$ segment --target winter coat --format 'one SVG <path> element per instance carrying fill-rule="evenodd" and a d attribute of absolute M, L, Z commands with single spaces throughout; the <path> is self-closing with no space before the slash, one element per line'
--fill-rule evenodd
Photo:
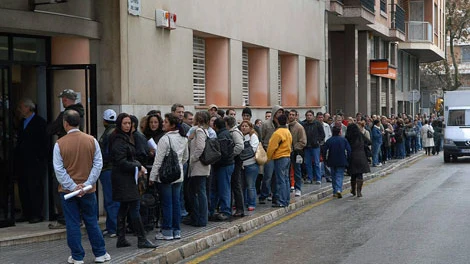
<path fill-rule="evenodd" d="M 181 174 L 180 178 L 173 183 L 182 182 L 184 177 L 183 164 L 187 161 L 189 157 L 188 146 L 188 140 L 186 137 L 182 137 L 177 131 L 170 131 L 160 138 L 158 149 L 152 169 L 150 176 L 150 180 L 160 182 L 159 175 L 159 170 L 161 166 L 165 156 L 169 153 L 171 143 L 171 149 L 177 153 Z"/>
<path fill-rule="evenodd" d="M 81 103 L 77 103 L 69 106 L 64 109 L 65 110 L 61 112 L 53 123 L 49 124 L 47 128 L 47 133 L 50 135 L 57 135 L 59 139 L 67 134 L 63 126 L 63 116 L 65 111 L 70 110 L 74 110 L 78 112 L 80 117 L 80 123 L 79 128 L 82 132 L 84 128 L 84 108 L 82 104 Z"/>
<path fill-rule="evenodd" d="M 296 121 L 292 121 L 294 122 L 289 123 L 288 127 L 290 132 L 291 132 L 292 137 L 293 149 L 292 147 L 293 153 L 293 154 L 297 155 L 298 154 L 302 155 L 304 147 L 306 146 L 307 140 L 305 131 L 302 125 Z"/>
<path fill-rule="evenodd" d="M 292 136 L 288 129 L 284 126 L 280 126 L 273 134 L 269 142 L 268 148 L 266 152 L 267 154 L 268 160 L 273 160 L 282 158 L 286 157 L 290 157 L 291 153 L 292 141 Z"/>
<path fill-rule="evenodd" d="M 322 154 L 326 163 L 330 167 L 347 167 L 349 163 L 348 162 L 349 158 L 351 154 L 351 148 L 349 143 L 344 137 L 340 136 L 334 136 L 326 141 L 322 150 Z"/>
<path fill-rule="evenodd" d="M 116 126 L 115 124 L 110 124 L 106 126 L 105 130 L 99 140 L 99 143 L 102 155 L 103 161 L 103 166 L 102 171 L 111 170 L 112 167 L 111 162 L 111 152 L 109 148 L 109 143 L 110 137 L 114 130 L 115 130 Z"/>
<path fill-rule="evenodd" d="M 139 171 L 141 168 L 141 163 L 136 158 L 136 151 L 135 144 L 133 143 L 128 135 L 119 130 L 115 130 L 111 136 L 110 143 L 111 150 L 112 170 L 111 176 L 112 182 L 112 191 L 113 201 L 124 202 L 139 200 L 140 196 L 135 179 L 135 174 L 136 166 Z"/>
<path fill-rule="evenodd" d="M 203 152 L 205 147 L 205 142 L 207 137 L 207 130 L 201 127 L 197 127 L 194 138 L 190 141 L 190 160 L 189 165 L 190 173 L 190 177 L 197 176 L 206 176 L 206 177 L 210 175 L 211 165 L 205 165 L 200 162 L 199 159 Z"/>
<path fill-rule="evenodd" d="M 274 117 L 277 111 L 281 109 L 284 109 L 280 106 L 276 105 L 272 107 L 272 114 L 271 119 L 265 121 L 262 125 L 260 141 L 262 142 L 264 148 L 267 149 L 268 145 L 269 145 L 269 141 L 272 135 L 277 128 L 277 124 L 274 121 Z"/>
<path fill-rule="evenodd" d="M 425 147 L 434 147 L 434 138 L 428 138 L 427 133 L 428 130 L 432 132 L 434 135 L 434 130 L 432 126 L 428 124 L 425 124 L 421 129 L 422 146 Z"/>
<path fill-rule="evenodd" d="M 304 127 L 307 139 L 307 142 L 306 147 L 315 148 L 317 148 L 323 143 L 325 138 L 325 134 L 323 126 L 318 120 L 314 120 L 312 123 L 308 122 L 303 123 L 303 127 Z"/>
<path fill-rule="evenodd" d="M 361 137 L 353 139 L 349 141 L 351 149 L 351 153 L 349 163 L 348 172 L 350 175 L 364 173 L 368 173 L 370 172 L 370 168 L 366 154 L 364 148 L 368 147 L 365 143 L 365 137 L 361 133 Z"/>

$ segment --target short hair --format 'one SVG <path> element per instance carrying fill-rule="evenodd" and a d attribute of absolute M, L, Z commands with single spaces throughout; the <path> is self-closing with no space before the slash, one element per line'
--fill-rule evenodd
<path fill-rule="evenodd" d="M 374 119 L 373 124 L 374 125 L 376 125 L 380 123 L 380 120 L 378 119 Z"/>
<path fill-rule="evenodd" d="M 286 115 L 283 114 L 281 115 L 277 118 L 279 125 L 286 125 L 287 121 L 287 119 Z"/>
<path fill-rule="evenodd" d="M 180 121 L 178 117 L 170 113 L 166 113 L 164 116 L 164 117 L 168 122 L 170 125 L 175 126 L 175 130 L 177 130 L 181 137 L 186 137 L 185 132 L 184 134 L 184 129 L 181 125 Z M 162 124 L 160 124 L 159 128 L 161 128 Z"/>
<path fill-rule="evenodd" d="M 309 110 L 306 111 L 305 115 L 307 115 L 307 113 L 312 113 L 310 114 L 314 115 L 314 111 L 309 109 Z"/>
<path fill-rule="evenodd" d="M 338 136 L 340 134 L 341 130 L 342 129 L 336 126 L 333 126 L 332 131 L 332 135 L 334 136 Z"/>
<path fill-rule="evenodd" d="M 184 118 L 188 118 L 188 116 L 191 116 L 189 115 L 193 116 L 193 113 L 189 111 L 185 111 L 184 114 Z"/>
<path fill-rule="evenodd" d="M 23 98 L 19 101 L 23 103 L 23 105 L 29 108 L 31 112 L 34 112 L 36 110 L 36 106 L 34 102 L 29 98 Z"/>
<path fill-rule="evenodd" d="M 226 127 L 226 124 L 224 118 L 218 118 L 214 120 L 214 127 L 216 127 L 218 129 L 222 129 Z"/>
<path fill-rule="evenodd" d="M 272 111 L 271 110 L 267 110 L 265 113 L 265 114 L 270 113 L 272 114 Z"/>
<path fill-rule="evenodd" d="M 75 110 L 71 109 L 64 111 L 63 120 L 73 127 L 78 127 L 80 124 L 80 117 L 79 113 Z"/>
<path fill-rule="evenodd" d="M 229 115 L 230 111 L 232 111 L 236 112 L 234 108 L 231 108 L 227 109 L 225 113 L 227 114 L 225 115 Z"/>
<path fill-rule="evenodd" d="M 178 103 L 174 103 L 176 104 L 173 104 L 171 108 L 171 112 L 175 112 L 177 108 L 184 108 L 184 105 Z"/>
<path fill-rule="evenodd" d="M 294 109 L 289 110 L 289 113 L 292 112 L 294 112 L 297 116 L 298 112 L 298 111 Z"/>
<path fill-rule="evenodd" d="M 194 121 L 199 125 L 203 126 L 207 126 L 209 124 L 210 118 L 210 113 L 209 115 L 208 111 L 198 111 L 194 116 Z"/>
<path fill-rule="evenodd" d="M 233 128 L 237 123 L 235 118 L 231 116 L 228 116 L 224 118 L 225 122 L 227 123 L 228 127 Z"/>
<path fill-rule="evenodd" d="M 225 116 L 225 112 L 221 109 L 218 109 L 217 112 L 218 115 L 223 118 Z"/>
<path fill-rule="evenodd" d="M 319 117 L 317 116 L 323 115 L 321 116 L 325 115 L 321 112 L 317 112 L 316 116 Z"/>

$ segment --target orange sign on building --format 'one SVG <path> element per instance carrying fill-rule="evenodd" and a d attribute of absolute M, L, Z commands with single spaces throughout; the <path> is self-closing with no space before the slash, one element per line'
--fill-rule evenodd
<path fill-rule="evenodd" d="M 370 74 L 376 75 L 377 74 L 388 74 L 388 68 L 389 70 L 388 64 L 388 60 L 370 60 Z"/>

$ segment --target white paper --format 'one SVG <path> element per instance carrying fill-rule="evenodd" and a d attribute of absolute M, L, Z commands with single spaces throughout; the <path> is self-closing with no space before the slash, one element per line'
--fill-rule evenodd
<path fill-rule="evenodd" d="M 64 199 L 67 200 L 78 195 L 82 189 L 85 192 L 92 189 L 92 185 L 88 185 L 86 186 L 80 190 L 77 190 L 72 192 L 65 195 L 64 194 Z"/>
<path fill-rule="evenodd" d="M 135 176 L 134 174 L 135 178 L 135 182 L 137 186 L 138 183 L 138 179 L 139 171 L 138 167 L 135 167 Z"/>
<path fill-rule="evenodd" d="M 157 153 L 157 145 L 153 138 L 152 138 L 148 140 L 148 145 L 150 148 L 155 150 L 155 153 Z"/>

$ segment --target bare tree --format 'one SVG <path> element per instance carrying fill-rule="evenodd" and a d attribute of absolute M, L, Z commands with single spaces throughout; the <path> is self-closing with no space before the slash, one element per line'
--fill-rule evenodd
<path fill-rule="evenodd" d="M 461 81 L 461 77 L 459 73 L 459 62 L 455 55 L 454 48 L 455 44 L 469 41 L 470 19 L 470 0 L 448 0 L 446 3 L 446 30 L 448 49 L 446 53 L 447 58 L 443 60 L 431 63 L 425 63 L 420 66 L 421 72 L 421 79 L 431 84 L 426 88 L 433 90 L 439 86 L 445 90 L 450 91 L 458 89 L 462 85 Z"/>

